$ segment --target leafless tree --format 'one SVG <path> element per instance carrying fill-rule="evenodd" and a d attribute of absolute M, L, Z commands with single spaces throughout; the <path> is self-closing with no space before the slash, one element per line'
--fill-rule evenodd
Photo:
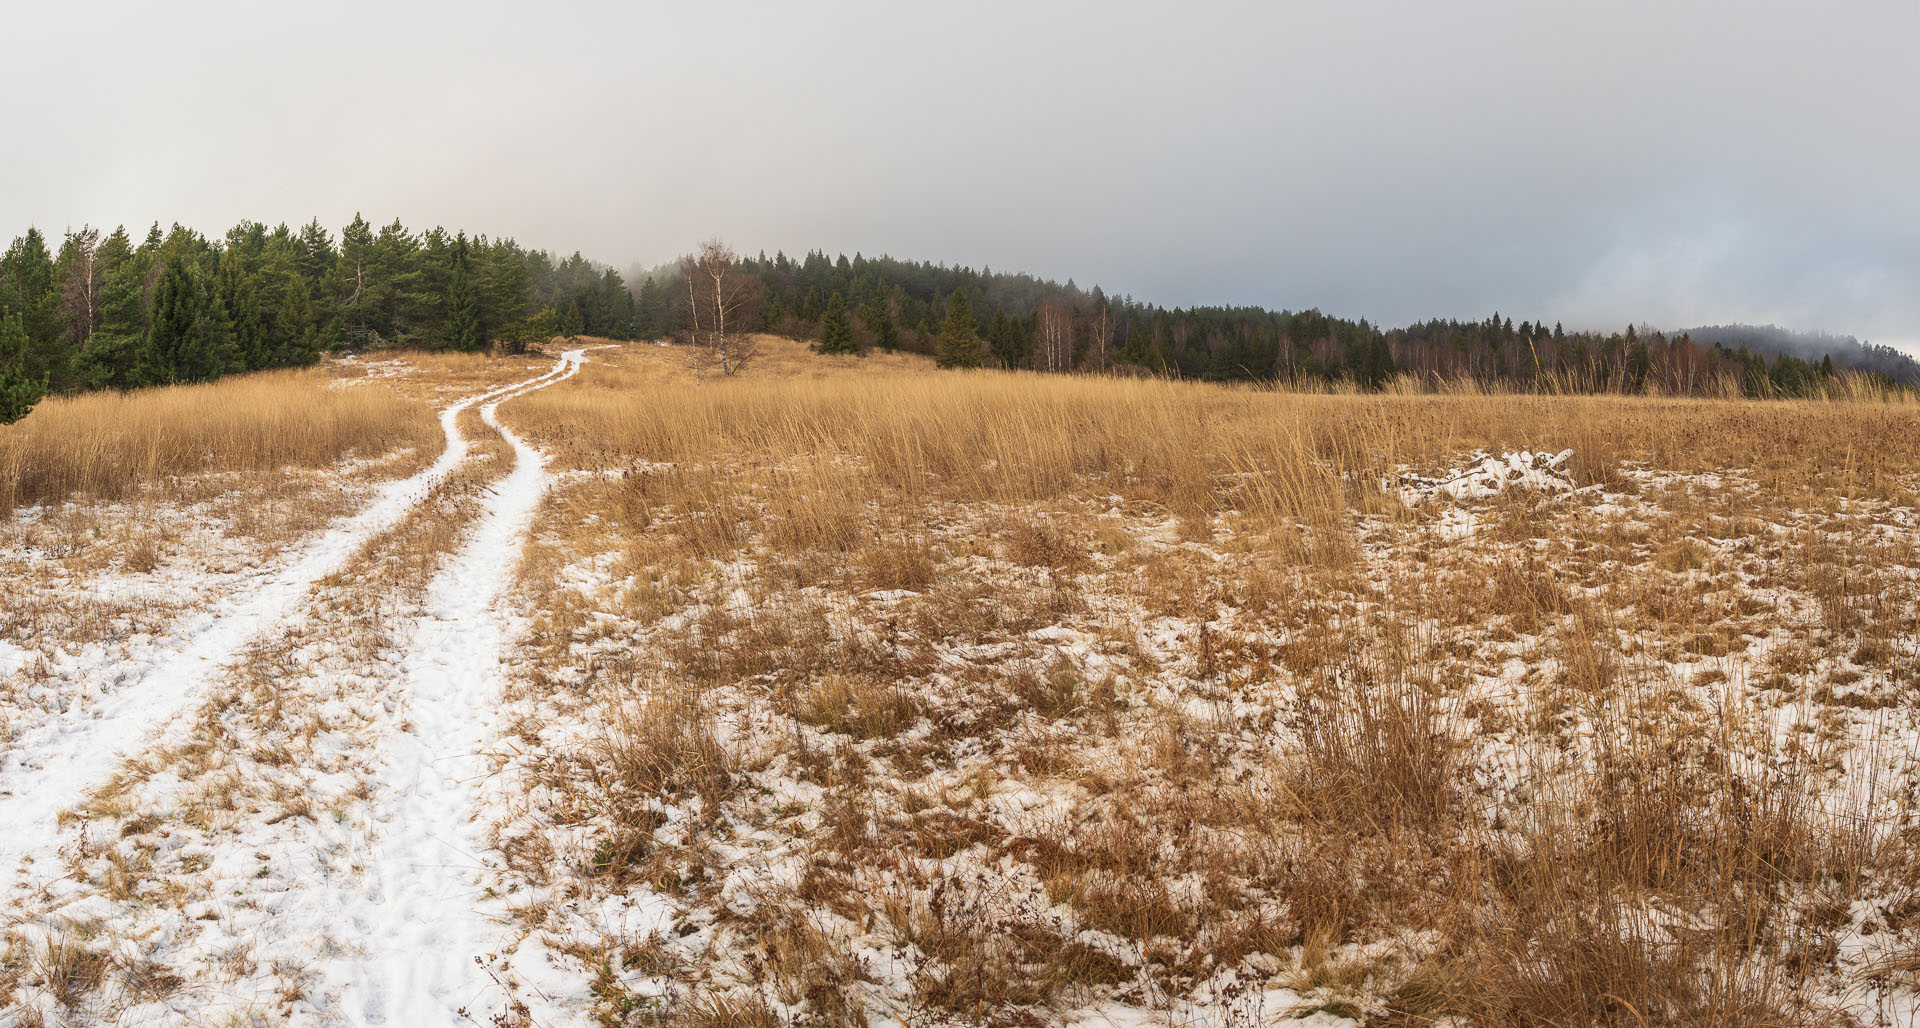
<path fill-rule="evenodd" d="M 695 372 L 698 376 L 713 367 L 726 376 L 736 374 L 754 358 L 756 346 L 745 330 L 744 308 L 751 294 L 747 276 L 740 271 L 737 255 L 719 239 L 703 242 L 695 254 L 682 260 L 682 269 L 687 288 Z"/>
<path fill-rule="evenodd" d="M 1111 301 L 1102 297 L 1098 302 L 1096 314 L 1091 325 L 1091 345 L 1088 360 L 1092 370 L 1105 371 L 1109 367 L 1115 332 L 1114 320 L 1111 315 Z"/>
<path fill-rule="evenodd" d="M 1071 370 L 1073 351 L 1073 333 L 1074 311 L 1070 301 L 1055 297 L 1042 302 L 1038 311 L 1035 349 L 1032 362 L 1037 370 L 1051 372 L 1063 372 Z"/>

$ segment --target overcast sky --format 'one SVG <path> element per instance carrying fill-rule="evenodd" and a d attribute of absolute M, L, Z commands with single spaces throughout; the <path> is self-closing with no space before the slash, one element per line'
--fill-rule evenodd
<path fill-rule="evenodd" d="M 0 169 L 0 229 L 174 222 L 217 234 L 236 220 L 343 223 L 359 210 L 372 221 L 466 228 L 625 266 L 667 259 L 716 234 L 743 249 L 857 251 L 1031 272 L 1171 305 L 1228 303 L 1322 310 L 1392 324 L 1433 316 L 1564 319 L 1571 328 L 1767 321 L 1909 345 L 1920 337 L 1920 2 L 1533 2 L 805 3 L 215 3 L 9 4 L 0 73 L 8 141 Z"/>

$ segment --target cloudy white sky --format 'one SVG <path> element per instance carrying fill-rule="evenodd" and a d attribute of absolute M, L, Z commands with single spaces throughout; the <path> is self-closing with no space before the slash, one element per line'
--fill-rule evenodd
<path fill-rule="evenodd" d="M 624 266 L 667 259 L 716 234 L 745 249 L 859 251 L 1025 270 L 1168 304 L 1239 303 L 1324 310 L 1396 324 L 1428 316 L 1558 318 L 1572 326 L 1767 321 L 1908 345 L 1920 342 L 1920 3 L 1898 2 L 1520 2 L 814 3 L 220 3 L 9 4 L 1 69 L 9 152 L 0 165 L 0 230 L 179 221 L 215 233 L 239 219 L 342 224 L 353 215 L 485 232 Z"/>

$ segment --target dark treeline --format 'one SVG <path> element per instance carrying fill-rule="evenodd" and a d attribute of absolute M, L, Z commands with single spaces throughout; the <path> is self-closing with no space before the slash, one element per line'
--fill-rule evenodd
<path fill-rule="evenodd" d="M 55 250 L 38 230 L 30 229 L 0 255 L 0 422 L 15 420 L 43 394 L 204 381 L 231 372 L 310 364 L 323 352 L 405 345 L 475 351 L 498 341 L 511 344 L 577 333 L 629 339 L 634 325 L 633 298 L 618 274 L 575 255 L 562 260 L 514 242 L 435 229 L 415 234 L 396 221 L 377 230 L 358 216 L 336 238 L 316 221 L 298 230 L 243 221 L 216 240 L 177 225 L 164 234 L 156 223 L 137 245 L 124 229 L 69 231 Z"/>
<path fill-rule="evenodd" d="M 1920 365 L 1885 347 L 1833 346 L 1834 355 L 1795 351 L 1761 337 L 1720 341 L 1635 327 L 1612 333 L 1569 331 L 1558 325 L 1494 315 L 1482 321 L 1433 320 L 1394 330 L 1310 311 L 1274 311 L 1253 307 L 1168 309 L 1026 275 L 856 255 L 831 258 L 815 250 L 797 261 L 782 254 L 742 259 L 739 270 L 749 279 L 743 316 L 754 328 L 823 342 L 828 350 L 874 347 L 927 353 L 950 363 L 974 363 L 974 358 L 951 359 L 950 314 L 971 318 L 981 364 L 1048 371 L 1136 371 L 1197 379 L 1292 383 L 1347 382 L 1376 389 L 1400 373 L 1428 379 L 1471 379 L 1494 385 L 1572 391 L 1809 395 L 1843 369 L 1910 384 L 1920 381 Z M 671 334 L 684 324 L 671 268 L 648 275 L 637 291 L 637 328 L 645 336 Z"/>
<path fill-rule="evenodd" d="M 504 240 L 434 229 L 414 234 L 397 221 L 377 229 L 358 216 L 336 238 L 316 221 L 298 230 L 243 221 L 216 240 L 177 225 L 164 234 L 156 224 L 137 245 L 124 229 L 69 231 L 56 248 L 31 228 L 0 255 L 0 422 L 16 419 L 45 393 L 203 381 L 229 372 L 312 363 L 322 352 L 400 346 L 467 350 L 579 334 L 625 339 L 685 333 L 689 303 L 677 265 L 654 270 L 631 291 L 618 273 L 575 254 L 563 259 Z M 1670 335 L 1635 326 L 1616 333 L 1581 332 L 1495 315 L 1481 321 L 1433 320 L 1394 330 L 1325 314 L 1244 307 L 1165 308 L 1035 277 L 889 258 L 829 257 L 816 250 L 799 260 L 763 254 L 739 261 L 741 327 L 819 341 L 826 352 L 897 349 L 934 355 L 944 365 L 1173 375 L 1197 380 L 1383 385 L 1398 375 L 1563 391 L 1810 395 L 1842 370 L 1909 385 L 1920 383 L 1920 365 L 1896 351 L 1841 338 L 1746 326 L 1716 326 Z"/>

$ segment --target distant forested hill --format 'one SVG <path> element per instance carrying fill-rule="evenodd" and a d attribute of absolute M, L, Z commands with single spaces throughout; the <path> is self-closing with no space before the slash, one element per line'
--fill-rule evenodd
<path fill-rule="evenodd" d="M 1375 389 L 1399 374 L 1428 380 L 1467 379 L 1522 389 L 1800 397 L 1820 391 L 1841 371 L 1853 370 L 1889 381 L 1912 382 L 1913 363 L 1894 351 L 1834 337 L 1799 336 L 1810 345 L 1770 346 L 1715 329 L 1669 334 L 1631 325 L 1619 332 L 1569 331 L 1544 319 L 1515 321 L 1498 313 L 1480 321 L 1434 320 L 1391 329 L 1319 312 L 1240 307 L 1170 308 L 1026 274 L 860 255 L 831 257 L 816 250 L 799 259 L 763 253 L 740 260 L 735 271 L 743 278 L 741 321 L 756 329 L 807 339 L 822 339 L 823 323 L 832 322 L 835 351 L 845 346 L 843 324 L 850 324 L 855 346 L 906 349 L 942 357 L 951 323 L 967 323 L 983 345 L 956 349 L 964 363 L 1053 372 L 1139 372 L 1208 380 L 1293 383 L 1348 382 Z M 685 288 L 674 266 L 636 273 L 636 331 L 645 337 L 680 333 L 686 326 Z"/>
<path fill-rule="evenodd" d="M 1817 332 L 1799 332 L 1771 325 L 1761 326 L 1735 324 L 1695 327 L 1684 332 L 1697 342 L 1720 345 L 1730 350 L 1744 349 L 1771 357 L 1789 355 L 1815 363 L 1830 355 L 1837 368 L 1876 373 L 1907 385 L 1920 385 L 1920 362 L 1903 352 L 1887 346 L 1864 343 L 1853 337 Z"/>
<path fill-rule="evenodd" d="M 632 282 L 579 254 L 561 258 L 502 239 L 436 228 L 414 233 L 397 221 L 377 228 L 358 216 L 335 236 L 316 221 L 298 229 L 243 221 L 218 238 L 156 224 L 142 238 L 84 227 L 54 242 L 30 228 L 0 255 L 0 424 L 20 417 L 44 394 L 208 380 L 228 372 L 309 363 L 327 351 L 403 346 L 465 350 L 574 334 L 627 338 L 683 335 L 689 324 L 689 298 L 677 264 L 640 272 Z M 1171 308 L 1023 273 L 813 251 L 799 259 L 762 253 L 731 264 L 740 306 L 734 326 L 821 341 L 830 353 L 876 347 L 929 353 L 943 364 L 1055 372 L 1142 373 L 1202 380 L 1291 384 L 1348 383 L 1373 390 L 1404 374 L 1426 381 L 1469 379 L 1516 389 L 1798 396 L 1822 392 L 1844 371 L 1920 387 L 1920 364 L 1889 347 L 1772 327 L 1712 326 L 1671 334 L 1631 326 L 1620 332 L 1568 331 L 1543 319 L 1434 320 L 1392 329 L 1320 312 L 1241 307 Z"/>

